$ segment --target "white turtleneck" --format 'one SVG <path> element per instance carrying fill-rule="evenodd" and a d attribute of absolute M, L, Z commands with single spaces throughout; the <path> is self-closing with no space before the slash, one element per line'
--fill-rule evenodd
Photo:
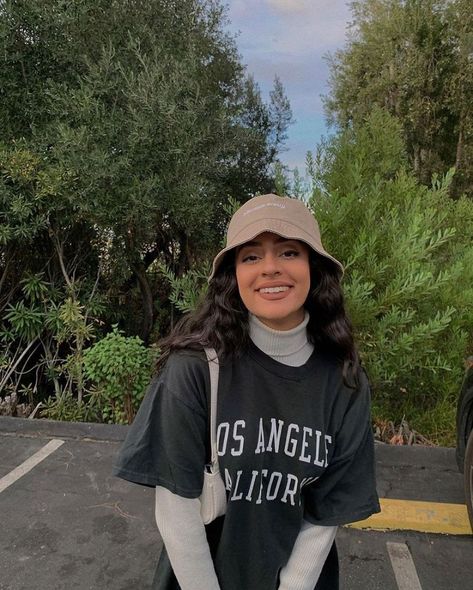
<path fill-rule="evenodd" d="M 307 334 L 307 325 L 309 321 L 309 315 L 306 310 L 303 321 L 296 327 L 286 331 L 281 331 L 273 329 L 267 326 L 254 315 L 249 313 L 249 328 L 250 338 L 258 348 L 274 359 L 284 364 L 291 366 L 300 366 L 306 363 L 314 350 L 314 346 L 308 341 Z"/>
<path fill-rule="evenodd" d="M 162 486 L 157 486 L 155 510 L 156 521 L 177 579 L 182 590 L 220 590 L 200 513 L 200 500 L 184 498 L 171 492 Z M 288 561 L 280 573 L 280 582 L 278 590 L 313 590 L 316 584 L 336 534 L 337 526 L 327 527 L 315 525 L 304 520 Z M 259 349 L 279 362 L 296 367 L 305 364 L 311 355 L 314 348 L 307 338 L 307 325 L 310 317 L 306 310 L 303 322 L 291 330 L 281 331 L 271 329 L 252 314 L 249 315 L 249 324 L 250 338 Z"/>

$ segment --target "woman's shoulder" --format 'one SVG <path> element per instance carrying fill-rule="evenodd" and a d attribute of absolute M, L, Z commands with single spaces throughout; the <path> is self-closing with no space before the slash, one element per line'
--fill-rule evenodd
<path fill-rule="evenodd" d="M 154 375 L 153 382 L 156 389 L 163 388 L 170 394 L 185 403 L 197 403 L 199 407 L 206 407 L 207 392 L 210 382 L 209 375 L 208 362 L 204 350 L 190 349 L 179 349 L 171 352 L 158 373 Z"/>
<path fill-rule="evenodd" d="M 332 392 L 336 391 L 338 400 L 343 405 L 349 406 L 354 403 L 370 403 L 370 381 L 367 372 L 363 365 L 358 362 L 355 364 L 349 363 L 345 364 L 342 360 L 333 355 L 327 354 L 318 354 L 315 369 L 319 374 L 322 383 Z"/>
<path fill-rule="evenodd" d="M 164 366 L 165 370 L 185 368 L 192 368 L 201 369 L 207 365 L 207 358 L 203 347 L 198 349 L 190 348 L 177 349 L 170 352 Z"/>
<path fill-rule="evenodd" d="M 315 356 L 320 367 L 327 372 L 339 378 L 343 377 L 344 372 L 346 372 L 352 382 L 360 383 L 364 383 L 369 379 L 365 368 L 361 361 L 353 362 L 347 362 L 345 370 L 345 361 L 341 359 L 333 353 L 327 352 L 316 351 Z"/>

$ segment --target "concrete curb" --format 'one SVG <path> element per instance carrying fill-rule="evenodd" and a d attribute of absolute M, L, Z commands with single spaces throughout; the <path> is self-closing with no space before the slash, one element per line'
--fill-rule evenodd
<path fill-rule="evenodd" d="M 36 419 L 31 420 L 23 418 L 0 416 L 0 435 L 12 435 L 28 437 L 48 436 L 46 437 L 80 440 L 89 440 L 109 442 L 121 442 L 125 438 L 128 428 L 126 425 L 115 425 L 92 423 L 71 422 Z"/>
<path fill-rule="evenodd" d="M 376 442 L 375 446 L 376 458 L 378 462 L 383 462 L 388 463 L 392 466 L 398 466 L 405 465 L 409 466 L 416 465 L 420 465 L 425 468 L 432 467 L 451 470 L 458 471 L 455 460 L 455 448 L 443 447 L 436 447 L 417 445 L 401 445 L 397 446 Z"/>
<path fill-rule="evenodd" d="M 40 419 L 28 419 L 5 416 L 0 416 L 0 435 L 12 435 L 29 437 L 42 436 L 79 440 L 84 439 L 97 441 L 120 442 L 124 440 L 129 427 L 124 425 L 56 421 Z M 392 465 L 415 465 L 443 467 L 449 469 L 455 466 L 455 448 L 435 447 L 417 445 L 407 446 L 394 446 L 383 443 L 376 442 L 376 460 L 382 462 L 387 462 Z"/>

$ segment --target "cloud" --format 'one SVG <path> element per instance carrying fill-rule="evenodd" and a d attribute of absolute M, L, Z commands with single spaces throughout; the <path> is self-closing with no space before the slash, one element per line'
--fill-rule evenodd
<path fill-rule="evenodd" d="M 285 58 L 285 56 L 261 55 L 251 57 L 248 63 L 248 70 L 262 87 L 263 91 L 268 91 L 272 86 L 275 74 L 281 79 L 288 95 L 295 115 L 301 111 L 305 114 L 317 112 L 323 113 L 320 95 L 327 92 L 328 67 L 325 62 L 314 59 L 309 56 L 305 59 L 298 60 Z"/>
<path fill-rule="evenodd" d="M 303 155 L 307 149 L 314 149 L 323 130 L 323 111 L 320 95 L 327 94 L 328 67 L 322 56 L 341 48 L 345 45 L 347 25 L 351 17 L 348 2 L 343 0 L 227 0 L 232 31 L 241 31 L 237 39 L 237 46 L 249 73 L 254 75 L 256 81 L 266 95 L 271 88 L 275 74 L 280 77 L 292 106 L 294 117 L 297 123 L 289 129 L 288 151 L 282 158 L 287 162 L 303 161 Z"/>
<path fill-rule="evenodd" d="M 277 11 L 287 14 L 294 14 L 301 13 L 309 11 L 313 2 L 310 0 L 266 0 L 267 5 L 271 8 Z"/>
<path fill-rule="evenodd" d="M 234 26 L 242 32 L 239 42 L 244 53 L 244 46 L 248 43 L 256 50 L 258 45 L 261 51 L 277 50 L 300 56 L 313 51 L 324 52 L 342 46 L 345 40 L 346 24 L 350 14 L 344 0 L 265 0 L 265 2 L 256 2 L 252 0 L 233 0 L 229 5 L 229 16 Z"/>
<path fill-rule="evenodd" d="M 228 4 L 229 12 L 230 10 L 232 20 L 239 20 L 249 16 L 251 7 L 249 2 L 245 0 L 233 0 Z"/>

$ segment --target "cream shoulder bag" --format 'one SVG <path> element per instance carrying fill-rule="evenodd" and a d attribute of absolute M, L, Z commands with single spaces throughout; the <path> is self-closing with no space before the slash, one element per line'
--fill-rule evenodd
<path fill-rule="evenodd" d="M 204 348 L 207 358 L 209 367 L 211 391 L 210 402 L 210 424 L 211 462 L 206 465 L 204 469 L 204 479 L 201 497 L 200 496 L 201 508 L 201 516 L 204 524 L 208 524 L 226 512 L 226 506 L 227 502 L 225 486 L 219 471 L 216 435 L 217 407 L 218 386 L 219 374 L 219 364 L 217 355 L 214 349 L 210 348 Z"/>

